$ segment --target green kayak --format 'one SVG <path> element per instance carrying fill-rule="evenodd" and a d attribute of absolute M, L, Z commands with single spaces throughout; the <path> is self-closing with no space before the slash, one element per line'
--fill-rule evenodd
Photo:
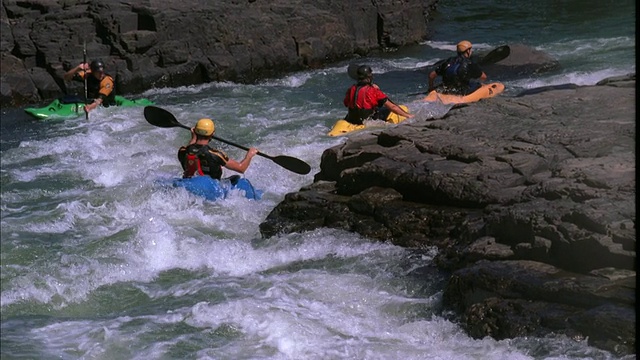
<path fill-rule="evenodd" d="M 84 103 L 82 102 L 64 101 L 64 99 L 56 99 L 47 106 L 39 108 L 26 108 L 24 109 L 26 113 L 40 120 L 59 119 L 72 118 L 84 115 Z M 144 98 L 131 100 L 120 96 L 115 96 L 116 106 L 123 106 L 127 107 L 134 106 L 142 106 L 155 105 L 152 101 Z"/>

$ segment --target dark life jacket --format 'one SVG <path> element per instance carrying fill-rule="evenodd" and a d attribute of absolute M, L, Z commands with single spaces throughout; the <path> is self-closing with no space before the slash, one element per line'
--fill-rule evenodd
<path fill-rule="evenodd" d="M 204 145 L 192 144 L 185 148 L 184 152 L 180 151 L 179 156 L 184 172 L 183 173 L 183 178 L 189 178 L 195 175 L 208 175 L 215 179 L 220 179 L 222 175 L 222 168 L 228 160 L 227 156 L 221 152 Z"/>
<path fill-rule="evenodd" d="M 78 81 L 83 81 L 86 77 L 86 91 L 87 89 L 86 98 L 87 96 L 86 102 L 87 104 L 92 103 L 95 99 L 102 98 L 102 106 L 107 107 L 112 105 L 116 105 L 116 99 L 115 82 L 110 75 L 105 73 L 103 79 L 98 79 L 90 73 L 85 72 L 83 73 L 76 73 L 74 79 Z M 112 90 L 109 95 L 105 96 L 100 93 L 101 85 L 104 80 L 110 80 L 110 82 L 114 88 Z M 76 102 L 71 99 L 65 99 L 65 101 Z M 79 102 L 84 102 L 84 98 L 82 101 L 76 101 Z"/>
<path fill-rule="evenodd" d="M 451 57 L 444 66 L 444 70 L 442 74 L 443 84 L 447 87 L 452 88 L 456 88 L 467 87 L 469 83 L 469 79 L 468 75 L 469 71 L 469 66 L 472 62 L 468 58 L 461 56 Z"/>

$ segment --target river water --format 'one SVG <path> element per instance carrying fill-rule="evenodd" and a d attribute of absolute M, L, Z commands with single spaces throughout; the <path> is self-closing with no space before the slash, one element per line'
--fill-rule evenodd
<path fill-rule="evenodd" d="M 155 128 L 146 122 L 141 108 L 112 108 L 95 110 L 89 119 L 41 122 L 28 118 L 21 109 L 3 109 L 1 125 L 1 359 L 617 359 L 612 354 L 562 336 L 503 340 L 469 338 L 440 306 L 445 275 L 437 271 L 431 261 L 435 253 L 432 249 L 406 249 L 336 230 L 326 229 L 261 239 L 258 226 L 285 195 L 311 183 L 319 167 L 322 151 L 345 140 L 324 136 L 334 122 L 346 113 L 341 101 L 351 81 L 346 74 L 347 62 L 321 69 L 301 72 L 249 86 L 227 82 L 169 89 L 153 89 L 139 95 L 151 99 L 191 127 L 201 116 L 215 119 L 218 136 L 248 146 L 256 146 L 265 154 L 296 156 L 313 166 L 310 175 L 297 175 L 264 158 L 256 157 L 245 175 L 264 195 L 261 201 L 248 200 L 235 193 L 223 201 L 209 202 L 181 190 L 158 187 L 157 180 L 181 175 L 175 151 L 190 138 L 188 130 Z M 418 113 L 418 122 L 442 109 L 424 108 L 413 94 L 425 90 L 427 75 L 414 70 L 451 55 L 458 40 L 469 39 L 480 52 L 504 44 L 522 43 L 552 54 L 562 65 L 562 69 L 523 78 L 505 79 L 490 73 L 488 78 L 505 82 L 505 97 L 529 88 L 567 83 L 591 85 L 606 77 L 635 73 L 635 6 L 633 1 L 557 0 L 526 1 L 484 0 L 475 2 L 442 0 L 432 23 L 435 32 L 431 41 L 377 57 L 360 60 L 373 66 L 376 81 L 393 99 Z M 244 151 L 214 142 L 234 159 L 242 159 Z"/>

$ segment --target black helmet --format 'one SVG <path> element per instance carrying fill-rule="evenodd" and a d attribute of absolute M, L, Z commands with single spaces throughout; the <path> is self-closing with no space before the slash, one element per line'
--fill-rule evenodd
<path fill-rule="evenodd" d="M 372 70 L 370 66 L 366 65 L 360 65 L 357 70 L 357 74 L 358 80 L 363 80 L 369 78 L 371 75 L 372 77 Z"/>
<path fill-rule="evenodd" d="M 91 71 L 104 71 L 104 63 L 100 60 L 95 60 L 91 62 L 90 67 Z"/>

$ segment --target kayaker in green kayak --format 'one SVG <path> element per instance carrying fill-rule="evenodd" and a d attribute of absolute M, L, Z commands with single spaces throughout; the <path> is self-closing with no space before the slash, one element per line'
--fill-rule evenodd
<path fill-rule="evenodd" d="M 241 173 L 245 172 L 249 166 L 253 157 L 259 152 L 255 147 L 250 147 L 244 159 L 239 162 L 231 159 L 223 152 L 212 148 L 208 145 L 214 134 L 215 130 L 215 125 L 211 119 L 204 118 L 197 121 L 196 127 L 191 128 L 191 138 L 188 144 L 180 148 L 178 152 L 178 158 L 184 171 L 183 178 L 190 178 L 195 175 L 208 175 L 215 179 L 221 179 L 222 175 L 222 167 Z"/>
<path fill-rule="evenodd" d="M 93 60 L 90 64 L 86 63 L 82 63 L 68 71 L 64 76 L 65 81 L 77 80 L 82 81 L 87 80 L 87 105 L 85 105 L 85 111 L 88 112 L 101 105 L 107 107 L 112 105 L 116 105 L 115 96 L 115 83 L 113 78 L 103 70 L 106 68 L 101 60 Z"/>
<path fill-rule="evenodd" d="M 467 95 L 478 89 L 482 85 L 479 83 L 470 84 L 470 80 L 475 79 L 482 81 L 486 80 L 487 76 L 477 64 L 472 62 L 470 58 L 473 50 L 470 41 L 464 40 L 458 43 L 456 47 L 457 52 L 457 56 L 451 57 L 442 62 L 440 65 L 436 64 L 436 68 L 430 72 L 428 81 L 429 83 L 429 92 L 436 90 L 440 93 L 444 94 Z M 437 76 L 442 76 L 442 84 L 435 88 L 434 83 Z"/>

